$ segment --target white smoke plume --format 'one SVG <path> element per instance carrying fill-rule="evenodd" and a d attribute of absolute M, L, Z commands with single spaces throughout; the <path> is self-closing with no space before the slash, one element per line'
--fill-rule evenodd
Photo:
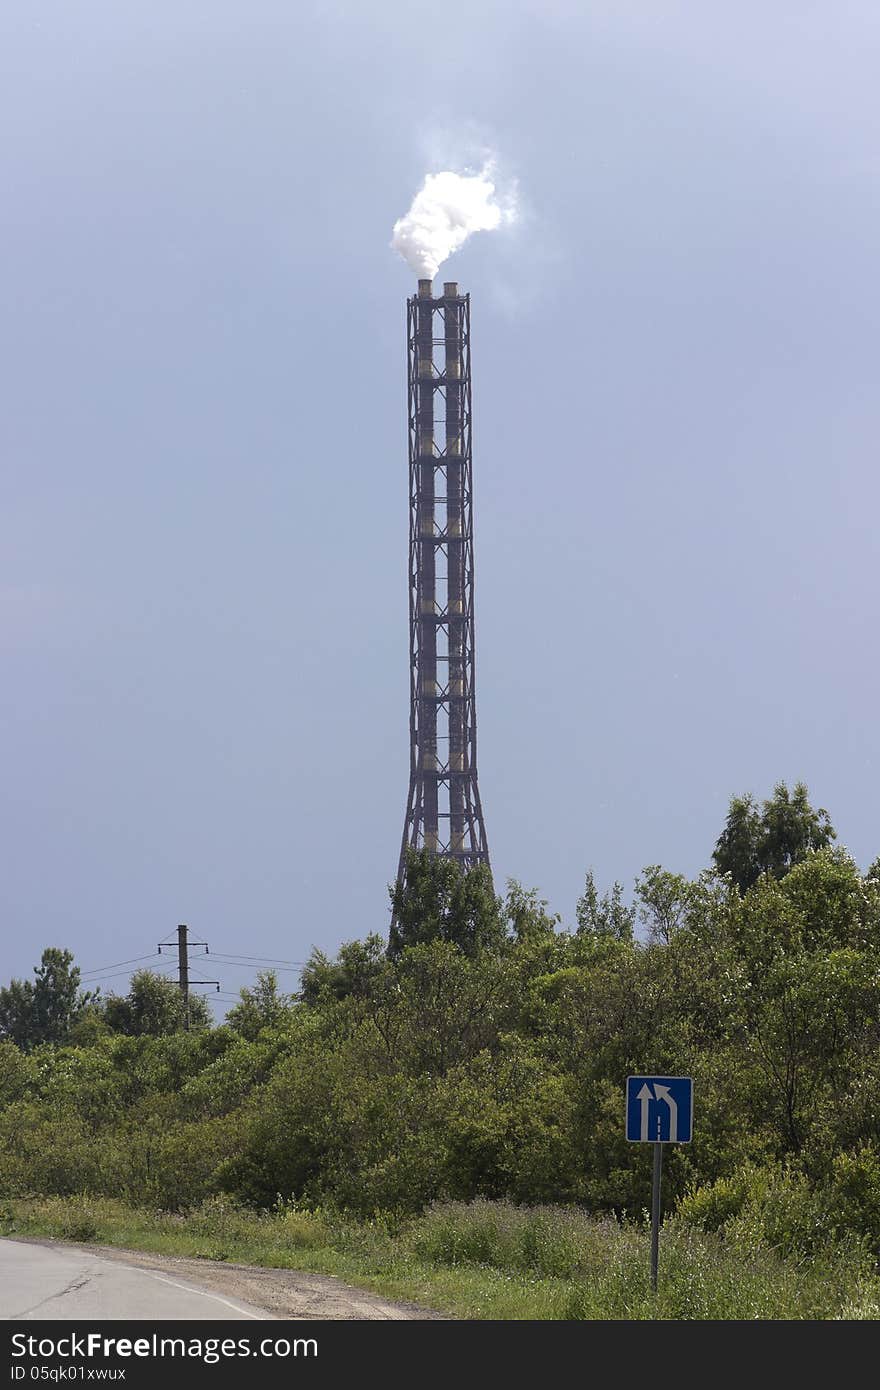
<path fill-rule="evenodd" d="M 446 171 L 427 175 L 408 212 L 394 224 L 391 245 L 403 258 L 419 278 L 433 279 L 442 263 L 463 245 L 473 232 L 493 229 L 515 220 L 516 212 L 512 197 L 501 203 L 497 198 L 491 163 L 487 163 L 479 174 L 462 174 Z"/>

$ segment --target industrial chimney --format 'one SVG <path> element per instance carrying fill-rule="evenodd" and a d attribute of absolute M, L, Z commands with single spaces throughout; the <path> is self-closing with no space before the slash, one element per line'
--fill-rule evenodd
<path fill-rule="evenodd" d="M 407 305 L 408 360 L 410 523 L 409 529 L 410 707 L 410 782 L 397 879 L 404 877 L 407 848 L 425 849 L 468 866 L 490 862 L 477 778 L 474 649 L 470 334 L 470 302 L 454 282 L 444 283 L 442 296 L 434 298 L 432 280 L 422 278 Z"/>

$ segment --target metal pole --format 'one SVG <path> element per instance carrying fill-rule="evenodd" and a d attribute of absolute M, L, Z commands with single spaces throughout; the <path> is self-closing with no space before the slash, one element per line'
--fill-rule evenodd
<path fill-rule="evenodd" d="M 187 927 L 184 923 L 177 926 L 178 939 L 179 983 L 183 1004 L 184 1029 L 188 1031 L 190 1026 L 189 1005 L 189 983 L 188 964 Z"/>
<path fill-rule="evenodd" d="M 662 1159 L 663 1147 L 662 1142 L 655 1142 L 654 1147 L 652 1206 L 651 1258 L 651 1277 L 652 1289 L 656 1293 L 658 1284 L 659 1233 L 660 1223 Z"/>

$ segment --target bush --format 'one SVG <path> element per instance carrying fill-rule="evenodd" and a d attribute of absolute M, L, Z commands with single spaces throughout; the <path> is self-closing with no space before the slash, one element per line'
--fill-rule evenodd
<path fill-rule="evenodd" d="M 833 1161 L 828 1205 L 831 1225 L 838 1235 L 850 1234 L 864 1239 L 876 1260 L 880 1263 L 880 1154 L 874 1145 L 863 1145 L 853 1152 L 838 1154 Z"/>
<path fill-rule="evenodd" d="M 480 1264 L 553 1278 L 570 1278 L 594 1267 L 609 1239 L 620 1236 L 620 1229 L 611 1219 L 595 1220 L 578 1209 L 558 1207 L 517 1207 L 507 1203 L 478 1200 L 472 1203 L 435 1203 L 412 1229 L 409 1239 L 414 1253 L 433 1262 L 450 1265 Z"/>
<path fill-rule="evenodd" d="M 880 1157 L 872 1146 L 864 1146 L 853 1153 L 836 1155 L 827 1181 L 816 1187 L 805 1174 L 791 1168 L 757 1168 L 746 1164 L 727 1177 L 689 1191 L 677 1206 L 676 1219 L 681 1226 L 720 1233 L 748 1252 L 767 1246 L 785 1256 L 810 1257 L 834 1264 L 845 1251 L 854 1267 L 868 1269 L 880 1250 Z"/>
<path fill-rule="evenodd" d="M 721 1178 L 710 1184 L 692 1186 L 678 1203 L 676 1216 L 680 1224 L 714 1232 L 723 1230 L 732 1219 L 740 1215 L 746 1206 L 760 1204 L 766 1196 L 767 1189 L 772 1179 L 772 1171 L 748 1164 L 738 1168 L 731 1176 Z"/>

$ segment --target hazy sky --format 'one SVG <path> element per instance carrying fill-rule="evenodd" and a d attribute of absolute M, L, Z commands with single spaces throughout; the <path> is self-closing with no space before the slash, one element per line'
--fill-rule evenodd
<path fill-rule="evenodd" d="M 584 0 L 318 3 L 288 0 L 7 0 L 0 12 L 0 369 L 3 385 L 0 610 L 3 978 L 29 974 L 45 944 L 69 946 L 85 969 L 145 954 L 184 920 L 218 951 L 295 960 L 388 925 L 386 886 L 396 869 L 408 779 L 407 497 L 404 303 L 415 282 L 388 241 L 425 174 L 497 151 L 500 178 L 519 185 L 523 214 L 516 229 L 478 235 L 440 271 L 472 294 L 479 773 L 494 872 L 537 888 L 569 922 L 589 865 L 603 888 L 653 862 L 691 874 L 707 865 L 731 795 L 803 778 L 862 868 L 880 853 L 878 693 L 878 214 L 880 210 L 880 8 L 869 0 Z M 252 977 L 224 964 L 224 993 Z"/>

